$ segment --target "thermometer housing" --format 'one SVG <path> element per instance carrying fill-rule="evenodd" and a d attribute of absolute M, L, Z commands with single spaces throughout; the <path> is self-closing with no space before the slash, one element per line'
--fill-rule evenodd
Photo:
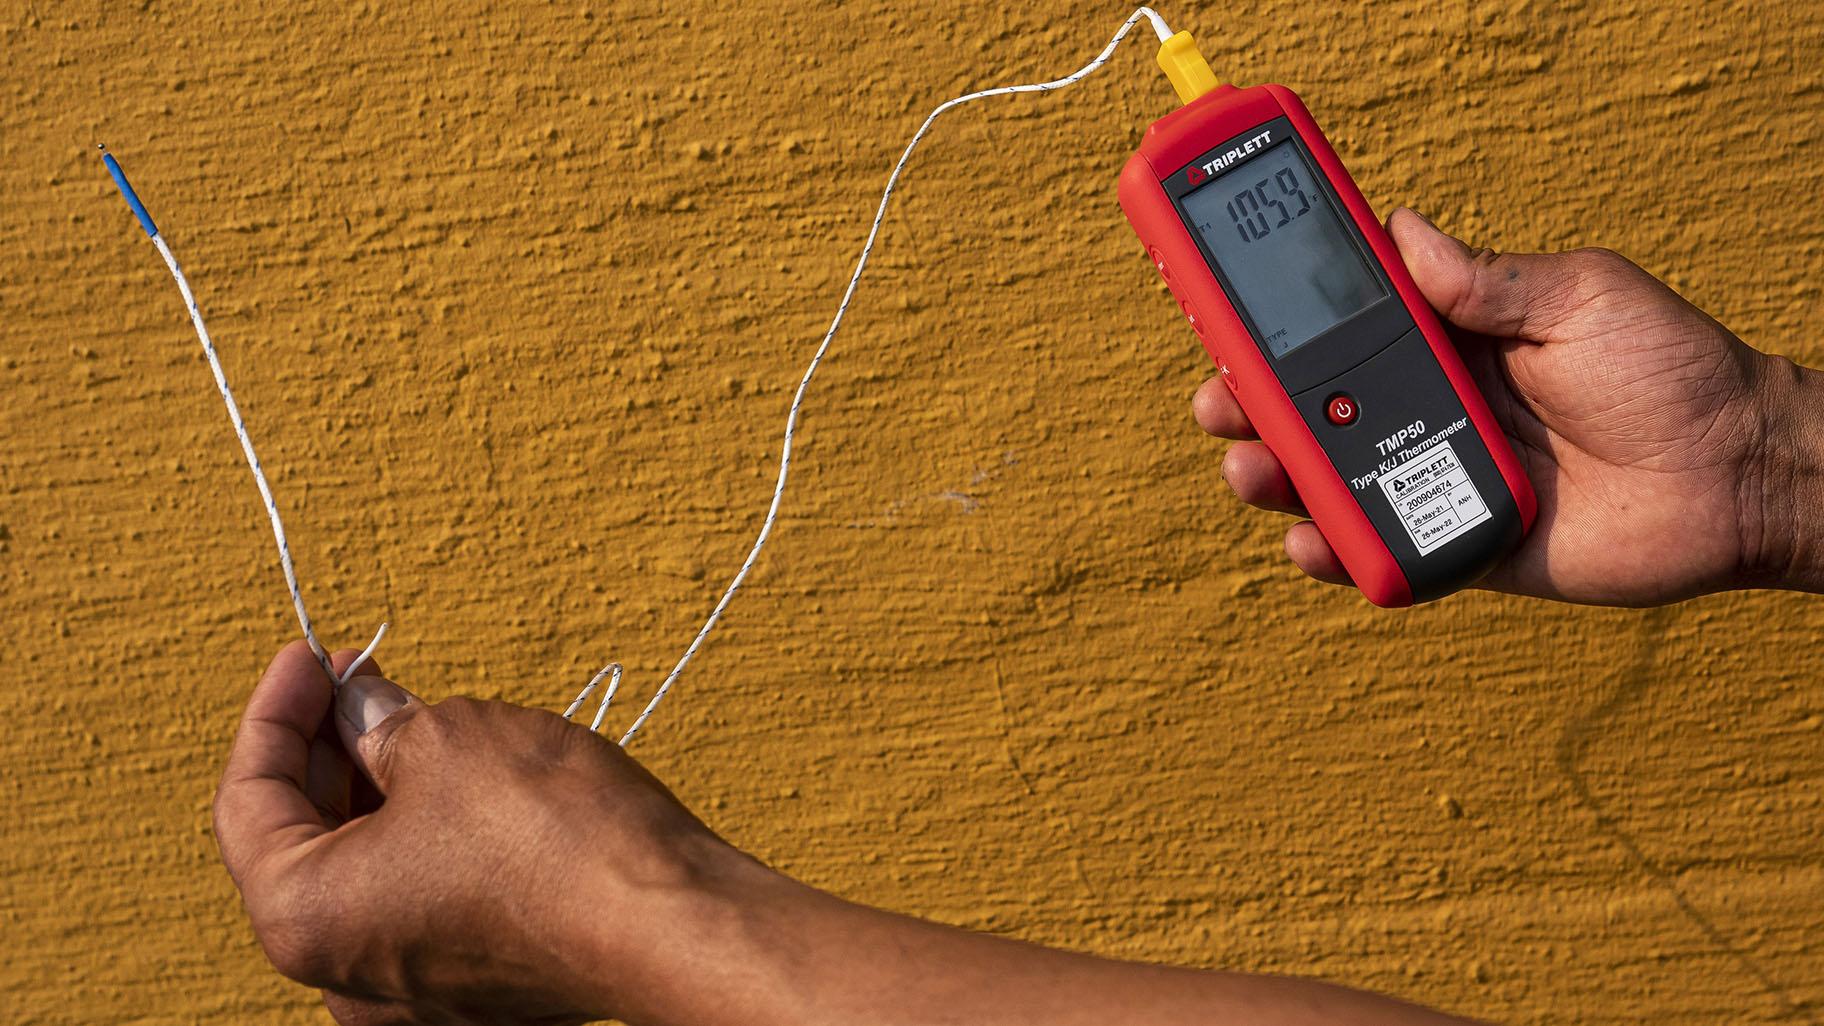
<path fill-rule="evenodd" d="M 1154 123 L 1120 177 L 1119 202 L 1149 256 L 1261 438 L 1281 461 L 1308 512 L 1361 592 L 1378 606 L 1404 606 L 1441 597 L 1474 583 L 1519 543 L 1535 518 L 1536 498 L 1514 453 L 1437 317 L 1416 286 L 1388 235 L 1299 98 L 1282 86 L 1217 87 Z"/>

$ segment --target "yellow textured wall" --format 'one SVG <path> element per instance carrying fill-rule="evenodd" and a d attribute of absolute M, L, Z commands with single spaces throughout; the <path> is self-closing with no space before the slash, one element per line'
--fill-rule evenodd
<path fill-rule="evenodd" d="M 332 644 L 357 645 L 386 617 L 391 673 L 431 697 L 467 692 L 556 707 L 609 656 L 646 692 L 669 667 L 749 545 L 769 489 L 789 390 L 832 311 L 892 157 L 929 106 L 966 88 L 1063 73 L 1097 49 L 1127 10 L 1109 5 L 682 3 L 79 4 L 12 0 L 0 7 L 0 616 L 6 683 L 0 857 L 0 1020 L 44 1022 L 319 1022 L 314 996 L 267 970 L 214 856 L 207 803 L 239 706 L 264 661 L 295 632 L 261 513 L 173 287 L 94 157 L 96 140 L 117 151 L 194 279 L 288 518 L 312 610 Z M 942 120 L 911 168 L 865 288 L 811 398 L 783 526 L 744 595 L 637 751 L 726 835 L 795 874 L 850 897 L 987 930 L 1135 958 L 1326 976 L 1509 1022 L 1816 1023 L 1824 1014 L 1824 602 L 1790 595 L 1726 596 L 1640 614 L 1471 595 L 1397 614 L 1298 578 L 1279 556 L 1280 520 L 1238 507 L 1187 410 L 1207 363 L 1118 213 L 1116 171 L 1170 97 L 1144 42 L 1073 91 L 973 105 Z M 1224 76 L 1300 90 L 1378 210 L 1410 202 L 1469 238 L 1515 249 L 1607 244 L 1630 254 L 1761 347 L 1824 362 L 1824 20 L 1809 3 L 1516 3 L 1170 5 Z"/>

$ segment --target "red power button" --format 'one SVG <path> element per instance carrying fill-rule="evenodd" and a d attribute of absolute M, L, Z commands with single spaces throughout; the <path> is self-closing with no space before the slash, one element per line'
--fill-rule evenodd
<path fill-rule="evenodd" d="M 1327 402 L 1326 413 L 1328 419 L 1333 425 L 1346 426 L 1354 423 L 1359 415 L 1359 408 L 1354 399 L 1346 394 L 1338 394 L 1330 397 Z"/>

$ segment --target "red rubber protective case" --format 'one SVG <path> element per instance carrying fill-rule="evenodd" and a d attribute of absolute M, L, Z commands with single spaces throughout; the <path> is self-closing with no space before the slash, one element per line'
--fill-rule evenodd
<path fill-rule="evenodd" d="M 1516 457 L 1440 322 L 1413 281 L 1393 243 L 1301 101 L 1284 86 L 1264 85 L 1245 89 L 1223 86 L 1155 122 L 1120 177 L 1119 197 L 1124 212 L 1260 436 L 1282 462 L 1308 511 L 1365 598 L 1379 606 L 1403 606 L 1438 597 L 1474 582 L 1515 545 L 1534 522 L 1537 500 Z M 1483 497 L 1516 524 L 1500 532 L 1482 531 L 1477 552 L 1453 555 L 1448 579 L 1424 581 L 1417 594 L 1400 559 L 1363 509 L 1380 496 L 1357 497 L 1314 432 L 1310 416 L 1301 413 L 1216 276 L 1162 183 L 1217 145 L 1281 117 L 1287 119 L 1403 303 L 1496 470 L 1509 495 Z M 1417 566 L 1423 551 L 1396 539 L 1409 569 Z"/>

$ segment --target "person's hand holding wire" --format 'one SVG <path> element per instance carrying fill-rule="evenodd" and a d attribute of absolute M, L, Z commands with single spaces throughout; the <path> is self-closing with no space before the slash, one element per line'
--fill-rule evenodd
<path fill-rule="evenodd" d="M 691 966 L 691 953 L 647 946 L 657 933 L 600 924 L 662 922 L 682 914 L 670 903 L 688 894 L 707 852 L 727 849 L 619 746 L 550 712 L 458 698 L 426 705 L 366 667 L 335 696 L 310 650 L 300 640 L 281 650 L 252 694 L 218 791 L 214 816 L 222 857 L 243 896 L 254 932 L 274 965 L 287 976 L 323 990 L 330 1009 L 341 1023 L 561 1023 L 641 1011 L 635 999 L 618 1000 L 613 983 L 638 976 L 656 955 L 681 971 Z M 340 672 L 356 653 L 341 652 L 332 661 Z"/>

